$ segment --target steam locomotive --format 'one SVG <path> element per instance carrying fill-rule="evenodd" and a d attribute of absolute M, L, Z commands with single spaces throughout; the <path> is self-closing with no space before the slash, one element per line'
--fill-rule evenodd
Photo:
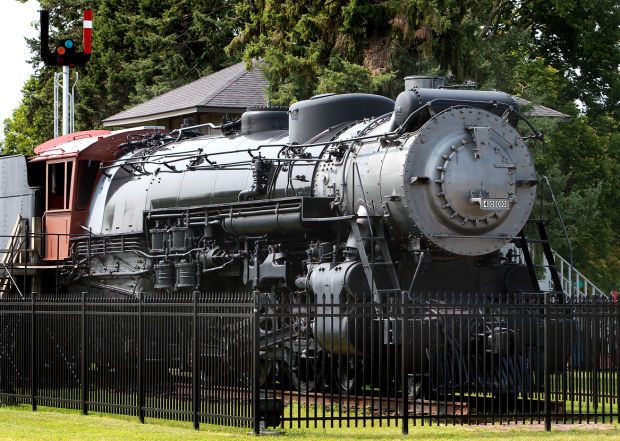
<path fill-rule="evenodd" d="M 40 245 L 43 264 L 33 277 L 2 283 L 14 289 L 44 291 L 58 281 L 65 292 L 85 291 L 118 296 L 147 296 L 153 293 L 251 291 L 274 308 L 283 303 L 311 304 L 316 313 L 303 337 L 305 351 L 295 357 L 311 357 L 319 351 L 333 358 L 361 351 L 362 340 L 346 314 L 351 303 L 367 303 L 381 307 L 415 301 L 416 293 L 470 292 L 480 296 L 508 296 L 513 293 L 539 291 L 535 272 L 521 235 L 536 202 L 537 174 L 525 139 L 515 128 L 521 118 L 514 98 L 501 92 L 416 88 L 401 93 L 396 100 L 369 94 L 320 95 L 285 108 L 249 108 L 239 120 L 219 125 L 222 135 L 203 136 L 198 125 L 167 132 L 156 128 L 140 128 L 117 132 L 95 131 L 42 144 L 27 164 L 23 157 L 3 157 L 3 176 L 10 171 L 17 175 L 5 214 L 14 218 L 17 205 L 22 220 L 43 215 L 41 224 L 27 227 L 45 233 Z M 315 381 L 307 376 L 293 383 L 299 388 L 315 387 Z M 514 245 L 525 254 L 525 264 L 512 259 Z M 387 332 L 377 336 L 379 346 L 393 344 Z M 346 378 L 339 387 L 351 387 L 351 378 Z M 50 275 L 62 266 L 61 278 Z M 9 238 L 0 247 L 6 250 Z"/>

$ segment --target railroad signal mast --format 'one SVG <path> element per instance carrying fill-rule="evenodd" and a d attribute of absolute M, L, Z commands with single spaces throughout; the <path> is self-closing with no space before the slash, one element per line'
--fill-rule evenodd
<path fill-rule="evenodd" d="M 59 40 L 53 51 L 49 51 L 49 10 L 40 10 L 41 46 L 41 59 L 47 66 L 62 66 L 62 72 L 56 72 L 54 76 L 54 137 L 59 137 L 59 90 L 62 89 L 62 136 L 74 131 L 74 101 L 75 87 L 79 77 L 76 71 L 76 78 L 72 86 L 70 83 L 70 69 L 84 65 L 90 60 L 92 45 L 92 10 L 88 9 L 84 11 L 83 32 L 83 52 L 77 52 L 75 42 L 69 38 Z M 62 87 L 60 83 L 60 77 L 62 77 Z"/>

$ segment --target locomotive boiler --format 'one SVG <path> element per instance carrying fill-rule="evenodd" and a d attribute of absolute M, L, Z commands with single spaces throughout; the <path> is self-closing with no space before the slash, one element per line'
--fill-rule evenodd
<path fill-rule="evenodd" d="M 535 205 L 537 177 L 530 151 L 516 127 L 521 118 L 514 97 L 499 92 L 415 88 L 401 93 L 396 100 L 369 94 L 320 95 L 285 108 L 249 108 L 239 120 L 222 124 L 218 136 L 204 136 L 195 125 L 168 132 L 150 129 L 103 137 L 89 148 L 100 156 L 88 163 L 94 183 L 83 185 L 93 193 L 78 226 L 82 233 L 68 239 L 62 283 L 69 292 L 94 291 L 101 295 L 147 296 L 153 293 L 252 291 L 263 306 L 276 311 L 280 305 L 299 304 L 301 323 L 270 322 L 262 327 L 264 361 L 262 381 L 274 377 L 278 364 L 297 365 L 336 359 L 338 387 L 349 390 L 355 381 L 348 372 L 352 353 L 363 363 L 370 347 L 385 347 L 386 358 L 398 366 L 396 346 L 429 344 L 422 340 L 398 341 L 400 322 L 389 319 L 389 310 L 403 304 L 447 292 L 463 292 L 481 296 L 509 298 L 514 293 L 540 291 L 522 232 Z M 299 389 L 317 387 L 316 371 L 298 369 L 290 384 Z M 372 305 L 386 317 L 378 322 L 352 313 L 356 304 Z M 295 334 L 298 344 L 280 345 L 275 335 L 284 328 Z M 402 363 L 402 369 L 419 372 L 426 364 Z M 518 332 L 514 323 L 488 332 Z M 414 336 L 419 325 L 412 317 L 405 325 Z M 524 264 L 513 259 L 515 247 L 525 254 Z"/>
<path fill-rule="evenodd" d="M 127 153 L 102 166 L 103 175 L 95 189 L 86 225 L 91 235 L 91 250 L 101 241 L 125 240 L 124 252 L 91 257 L 90 280 L 126 294 L 133 290 L 175 290 L 229 287 L 295 292 L 301 289 L 315 292 L 321 288 L 313 285 L 312 273 L 328 264 L 366 260 L 375 247 L 378 259 L 400 262 L 392 268 L 395 277 L 369 273 L 367 278 L 374 301 L 383 301 L 382 295 L 410 284 L 417 253 L 426 250 L 426 256 L 461 256 L 462 264 L 488 258 L 514 239 L 526 223 L 535 202 L 536 175 L 530 153 L 514 126 L 511 110 L 517 105 L 509 96 L 498 92 L 474 92 L 419 89 L 402 93 L 395 103 L 384 97 L 359 94 L 322 96 L 294 104 L 289 111 L 265 109 L 247 111 L 229 135 L 211 137 L 187 136 L 188 129 L 179 132 L 177 138 L 143 139 L 125 147 Z M 493 276 L 453 280 L 454 286 L 421 272 L 412 287 L 432 290 L 503 291 L 523 289 L 524 285 L 509 287 L 500 271 Z M 85 240 L 74 242 L 74 260 L 86 258 Z M 375 237 L 386 237 L 386 247 L 377 247 Z M 325 262 L 324 254 L 334 257 Z"/>

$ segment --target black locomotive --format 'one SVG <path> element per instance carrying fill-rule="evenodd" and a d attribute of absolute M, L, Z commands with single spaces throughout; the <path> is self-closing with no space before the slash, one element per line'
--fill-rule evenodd
<path fill-rule="evenodd" d="M 386 318 L 371 342 L 357 331 L 363 327 L 346 315 L 352 304 L 373 304 L 389 315 L 390 306 L 417 301 L 417 293 L 424 293 L 427 300 L 446 292 L 463 292 L 507 298 L 516 293 L 540 291 L 522 232 L 532 212 L 536 197 L 537 176 L 530 151 L 516 127 L 521 117 L 515 100 L 506 93 L 417 88 L 401 93 L 396 100 L 368 94 L 322 95 L 294 104 L 287 110 L 272 108 L 250 109 L 237 121 L 221 125 L 222 135 L 202 136 L 197 125 L 168 133 L 146 129 L 128 139 L 119 135 L 96 151 L 114 152 L 111 157 L 101 156 L 82 234 L 69 240 L 63 281 L 68 291 L 98 291 L 103 295 L 131 296 L 192 291 L 252 291 L 275 309 L 281 304 L 313 305 L 309 321 L 297 338 L 304 341 L 292 358 L 334 357 L 357 353 L 363 358 L 362 345 L 386 346 L 386 355 L 395 353 L 389 348 L 403 344 L 393 339 L 389 328 L 396 325 Z M 306 373 L 292 382 L 299 389 L 317 387 L 315 375 Z M 268 349 L 273 363 L 292 363 L 290 356 L 279 358 L 276 338 Z M 349 389 L 355 379 L 348 378 L 340 365 L 339 387 Z M 524 254 L 524 264 L 514 260 L 514 246 Z M 408 321 L 412 335 L 417 331 L 414 319 Z M 278 333 L 278 323 L 264 332 Z M 420 369 L 405 363 L 403 369 Z"/>
<path fill-rule="evenodd" d="M 324 279 L 345 288 L 350 278 L 367 281 L 349 290 L 380 303 L 395 295 L 400 296 L 403 286 L 411 291 L 509 292 L 535 289 L 523 267 L 493 264 L 500 261 L 499 250 L 513 240 L 526 224 L 534 205 L 537 178 L 530 152 L 515 128 L 516 103 L 508 95 L 497 92 L 483 92 L 415 89 L 401 94 L 396 102 L 384 97 L 360 94 L 321 96 L 294 104 L 289 111 L 265 109 L 247 111 L 223 136 L 197 137 L 190 127 L 170 136 L 154 135 L 120 147 L 127 150 L 118 159 L 100 164 L 103 175 L 95 187 L 86 226 L 90 232 L 90 257 L 85 239 L 73 242 L 72 259 L 77 262 L 89 258 L 90 272 L 73 275 L 72 285 L 88 276 L 93 287 L 131 295 L 137 291 L 251 289 L 288 297 L 302 291 L 319 297 L 325 290 Z M 411 280 L 421 253 L 432 263 Z M 372 265 L 379 261 L 390 264 L 378 272 Z M 334 272 L 333 268 L 339 264 L 351 269 Z M 522 272 L 524 277 L 508 274 Z"/>

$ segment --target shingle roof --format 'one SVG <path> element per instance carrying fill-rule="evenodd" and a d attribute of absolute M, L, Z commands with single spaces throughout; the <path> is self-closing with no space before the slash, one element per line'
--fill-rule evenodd
<path fill-rule="evenodd" d="M 198 108 L 231 109 L 238 109 L 240 112 L 251 106 L 266 105 L 265 90 L 268 83 L 259 67 L 255 67 L 248 71 L 244 62 L 236 64 L 161 95 L 138 105 L 111 116 L 103 120 L 104 126 L 115 126 L 133 119 L 134 123 L 158 119 L 175 112 L 179 114 L 196 112 Z M 524 113 L 530 117 L 544 117 L 569 119 L 571 117 L 563 113 L 541 105 L 536 104 L 519 97 L 515 97 L 519 105 L 527 109 Z"/>
<path fill-rule="evenodd" d="M 242 110 L 250 106 L 265 105 L 265 95 L 264 90 L 268 84 L 260 69 L 255 67 L 250 70 L 246 70 L 246 64 L 241 62 L 173 90 L 133 107 L 111 116 L 103 120 L 105 126 L 115 125 L 114 123 L 123 120 L 145 117 L 149 119 L 156 119 L 159 114 L 197 107 L 230 108 L 238 108 Z"/>
<path fill-rule="evenodd" d="M 557 118 L 570 119 L 571 116 L 558 111 L 539 104 L 535 104 L 529 101 L 519 97 L 514 96 L 515 99 L 520 107 L 526 107 L 524 114 L 529 117 L 536 117 Z"/>

